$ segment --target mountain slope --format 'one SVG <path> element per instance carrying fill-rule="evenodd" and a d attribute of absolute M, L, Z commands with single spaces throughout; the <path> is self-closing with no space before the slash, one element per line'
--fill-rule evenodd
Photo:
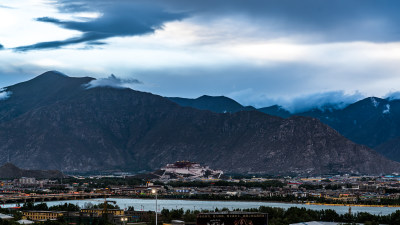
<path fill-rule="evenodd" d="M 374 148 L 378 152 L 390 159 L 395 161 L 400 162 L 400 137 L 393 139 L 387 141 L 380 145 Z"/>
<path fill-rule="evenodd" d="M 78 91 L 66 98 L 62 98 L 40 107 L 36 107 L 21 115 L 0 124 L 0 162 L 4 162 L 9 151 L 12 163 L 28 168 L 59 169 L 66 171 L 129 170 L 134 171 L 159 169 L 162 165 L 179 160 L 196 161 L 228 172 L 284 174 L 293 173 L 350 173 L 354 172 L 378 174 L 384 172 L 396 172 L 400 170 L 400 164 L 389 160 L 366 147 L 354 144 L 329 127 L 314 119 L 302 117 L 292 117 L 287 119 L 271 116 L 255 111 L 245 111 L 232 114 L 222 114 L 180 106 L 162 97 L 129 89 L 117 89 L 108 87 L 85 89 L 79 84 Z M 8 100 L 0 101 L 0 105 L 13 100 L 11 96 Z M 33 86 L 38 84 L 28 83 Z"/>
<path fill-rule="evenodd" d="M 175 97 L 169 97 L 168 99 L 182 106 L 195 108 L 202 110 L 208 110 L 213 112 L 222 113 L 233 113 L 241 111 L 257 110 L 252 107 L 247 107 L 243 106 L 237 102 L 227 97 L 223 96 L 210 96 L 204 95 L 200 97 L 195 99 Z"/>
<path fill-rule="evenodd" d="M 25 170 L 21 169 L 10 163 L 7 163 L 0 167 L 0 178 L 9 178 L 7 179 L 14 178 L 28 177 L 41 178 L 61 178 L 65 176 L 59 171 L 53 170 Z"/>
<path fill-rule="evenodd" d="M 168 99 L 176 103 L 181 106 L 187 107 L 191 107 L 197 109 L 204 110 L 208 110 L 212 112 L 221 113 L 233 113 L 241 111 L 245 111 L 256 110 L 270 115 L 277 116 L 284 118 L 287 118 L 293 115 L 290 112 L 281 107 L 277 105 L 270 106 L 257 109 L 251 106 L 244 106 L 232 99 L 224 96 L 210 96 L 204 95 L 195 99 L 176 97 L 169 97 Z"/>
<path fill-rule="evenodd" d="M 265 107 L 257 109 L 259 111 L 270 115 L 277 116 L 283 118 L 288 118 L 293 115 L 288 111 L 281 107 L 277 105 L 272 105 L 274 106 Z"/>
<path fill-rule="evenodd" d="M 68 77 L 56 71 L 49 71 L 31 80 L 4 88 L 4 91 L 10 92 L 10 98 L 5 101 L 0 101 L 0 122 L 7 121 L 17 117 L 27 112 L 32 109 L 43 106 L 48 105 L 61 100 L 67 99 L 72 96 L 77 95 L 84 90 L 81 86 L 93 80 L 93 78 L 86 77 L 80 78 L 76 78 Z"/>
<path fill-rule="evenodd" d="M 344 136 L 357 143 L 366 145 L 369 147 L 374 148 L 383 153 L 382 148 L 376 148 L 379 146 L 390 140 L 400 137 L 400 100 L 391 101 L 374 97 L 370 97 L 350 105 L 343 109 L 337 110 L 327 110 L 323 111 L 319 110 L 312 110 L 307 112 L 299 113 L 298 115 L 313 117 L 318 119 L 340 132 Z"/>
<path fill-rule="evenodd" d="M 400 161 L 400 100 L 394 100 L 382 99 L 374 97 L 369 97 L 354 103 L 342 109 L 336 109 L 333 107 L 327 107 L 322 109 L 318 108 L 313 109 L 303 112 L 293 114 L 281 107 L 277 105 L 256 109 L 259 111 L 271 115 L 286 118 L 295 115 L 317 118 L 322 122 L 339 131 L 342 135 L 359 144 L 365 145 L 376 150 L 388 158 Z M 234 108 L 230 112 L 242 111 L 246 108 L 233 100 L 226 97 L 208 97 L 202 97 L 202 102 L 200 103 L 194 99 L 189 99 L 179 98 L 178 104 L 184 106 L 190 106 L 199 109 L 206 109 L 215 112 L 223 112 L 222 108 L 228 108 L 231 102 L 236 103 Z M 224 101 L 216 101 L 217 98 L 223 98 Z"/>

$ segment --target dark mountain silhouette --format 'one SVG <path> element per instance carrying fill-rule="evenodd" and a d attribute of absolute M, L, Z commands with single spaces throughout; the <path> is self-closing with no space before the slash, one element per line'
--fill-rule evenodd
<path fill-rule="evenodd" d="M 7 163 L 0 167 L 0 178 L 8 178 L 6 179 L 15 178 L 27 177 L 40 178 L 61 178 L 65 176 L 60 171 L 54 170 L 25 170 L 21 169 L 10 163 Z"/>
<path fill-rule="evenodd" d="M 250 106 L 246 107 L 231 99 L 227 97 L 223 96 L 210 96 L 204 95 L 200 97 L 195 99 L 175 97 L 169 97 L 168 99 L 182 106 L 195 108 L 202 110 L 207 110 L 218 113 L 233 113 L 243 111 L 255 110 L 255 108 Z"/>
<path fill-rule="evenodd" d="M 257 109 L 259 111 L 270 115 L 282 117 L 280 118 L 288 118 L 293 115 L 291 113 L 280 106 L 276 105 L 272 105 L 274 106 L 265 107 Z"/>
<path fill-rule="evenodd" d="M 281 107 L 277 105 L 270 106 L 257 109 L 251 106 L 244 106 L 232 99 L 224 96 L 210 96 L 204 95 L 195 99 L 176 97 L 169 97 L 168 99 L 180 105 L 180 106 L 191 107 L 197 109 L 203 110 L 207 110 L 218 113 L 233 113 L 241 111 L 246 111 L 257 110 L 264 113 L 271 115 L 280 117 L 285 118 L 292 116 L 290 112 Z"/>
<path fill-rule="evenodd" d="M 93 78 L 86 77 L 80 78 L 76 78 L 68 77 L 59 72 L 53 71 L 49 71 L 31 80 L 11 86 L 5 88 L 5 90 L 11 93 L 12 98 L 9 100 L 0 102 L 0 122 L 8 121 L 21 115 L 35 108 L 37 108 L 78 95 L 85 90 L 80 86 L 93 80 Z"/>
<path fill-rule="evenodd" d="M 25 168 L 38 169 L 61 169 L 65 171 L 101 171 L 112 170 L 139 171 L 143 170 L 152 171 L 168 163 L 180 160 L 195 161 L 227 172 L 283 174 L 297 173 L 306 174 L 335 173 L 364 173 L 373 174 L 399 172 L 400 164 L 389 160 L 366 147 L 355 144 L 342 136 L 336 131 L 316 119 L 296 116 L 284 119 L 255 111 L 240 111 L 236 113 L 219 113 L 180 106 L 164 97 L 128 89 L 105 87 L 86 89 L 83 81 L 89 82 L 93 78 L 70 78 L 53 72 L 49 72 L 27 82 L 8 87 L 12 93 L 10 98 L 0 101 L 0 111 L 5 115 L 0 125 L 0 162 L 6 162 L 8 155 L 12 163 Z M 33 90 L 41 93 L 28 93 Z M 29 106 L 21 105 L 25 101 Z M 7 108 L 13 112 L 7 114 Z"/>

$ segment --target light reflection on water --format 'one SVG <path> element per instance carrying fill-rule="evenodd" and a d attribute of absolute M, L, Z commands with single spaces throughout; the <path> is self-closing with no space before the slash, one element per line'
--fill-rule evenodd
<path fill-rule="evenodd" d="M 263 206 L 275 207 L 287 209 L 291 207 L 302 207 L 313 210 L 332 209 L 336 211 L 337 213 L 342 214 L 348 213 L 349 207 L 347 206 L 330 206 L 316 205 L 294 204 L 286 203 L 264 202 L 229 201 L 208 201 L 186 200 L 172 200 L 158 199 L 158 205 L 159 211 L 163 209 L 178 209 L 182 208 L 185 210 L 200 210 L 205 209 L 210 210 L 226 208 L 231 209 L 229 210 L 240 208 L 238 209 L 256 208 Z M 106 200 L 116 201 L 118 206 L 123 209 L 132 206 L 136 210 L 151 211 L 155 211 L 155 199 L 139 199 L 117 198 L 109 198 Z M 362 212 L 366 212 L 377 215 L 385 215 L 390 214 L 400 209 L 397 207 L 351 207 L 352 213 Z M 105 199 L 89 199 L 85 200 L 74 200 L 56 201 L 46 202 L 48 206 L 57 205 L 67 203 L 77 204 L 78 206 L 83 207 L 85 203 L 97 204 L 102 203 Z M 2 207 L 11 207 L 16 206 L 16 204 L 6 204 Z"/>

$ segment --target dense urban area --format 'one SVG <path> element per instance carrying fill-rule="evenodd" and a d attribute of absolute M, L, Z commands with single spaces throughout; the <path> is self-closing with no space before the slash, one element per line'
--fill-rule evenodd
<path fill-rule="evenodd" d="M 196 219 L 200 215 L 220 212 L 236 211 L 268 214 L 268 224 L 289 224 L 314 220 L 344 222 L 348 223 L 357 222 L 373 224 L 400 224 L 400 211 L 385 216 L 351 212 L 351 206 L 400 207 L 400 176 L 396 175 L 368 176 L 342 175 L 307 177 L 253 176 L 231 175 L 189 162 L 177 162 L 152 173 L 135 175 L 124 174 L 81 176 L 77 175 L 54 179 L 38 179 L 31 177 L 23 177 L 16 179 L 5 179 L 1 181 L 1 193 L 0 200 L 3 205 L 1 220 L 3 224 L 13 224 L 13 221 L 50 223 L 71 224 L 95 224 L 110 223 L 115 224 L 140 223 L 155 224 L 155 213 L 138 206 L 121 209 L 107 198 L 143 198 L 154 199 L 156 194 L 159 199 L 185 199 L 208 200 L 285 202 L 298 203 L 298 208 L 281 209 L 262 206 L 258 209 L 241 210 L 232 208 L 205 210 L 199 209 L 185 210 L 177 208 L 173 210 L 163 209 L 158 210 L 159 218 L 158 223 L 177 223 L 196 224 Z M 48 207 L 46 201 L 75 200 L 80 199 L 98 199 L 99 205 L 88 204 L 82 208 L 76 205 L 70 204 Z M 301 204 L 306 205 L 344 205 L 349 207 L 349 212 L 345 214 L 339 214 L 333 210 L 325 210 L 317 211 L 301 208 Z M 13 202 L 16 207 L 6 207 Z"/>

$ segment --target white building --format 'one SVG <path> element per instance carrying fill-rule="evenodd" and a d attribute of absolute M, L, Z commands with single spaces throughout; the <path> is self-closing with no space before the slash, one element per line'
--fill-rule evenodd
<path fill-rule="evenodd" d="M 36 184 L 36 179 L 34 178 L 21 177 L 19 180 L 19 183 L 22 184 Z"/>
<path fill-rule="evenodd" d="M 202 166 L 198 163 L 191 162 L 187 161 L 178 161 L 173 164 L 168 164 L 160 170 L 164 170 L 164 176 L 168 173 L 178 174 L 183 175 L 189 175 L 195 177 L 206 177 L 210 175 L 217 175 L 218 177 L 222 175 L 224 171 L 218 170 L 212 170 L 207 166 Z"/>

